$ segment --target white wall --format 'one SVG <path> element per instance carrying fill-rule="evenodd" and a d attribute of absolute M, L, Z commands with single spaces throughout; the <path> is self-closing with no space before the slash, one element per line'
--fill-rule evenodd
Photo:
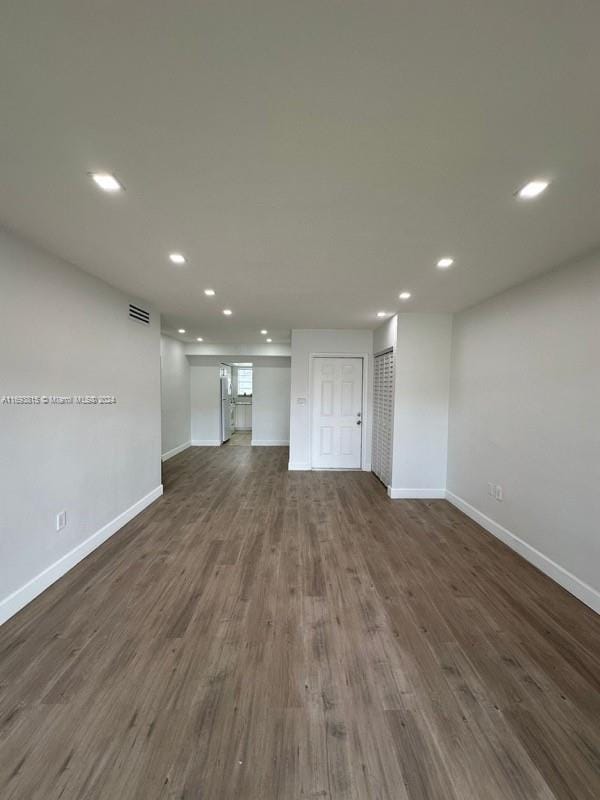
<path fill-rule="evenodd" d="M 398 315 L 394 315 L 373 331 L 373 353 L 377 354 L 390 349 L 396 349 L 397 333 Z"/>
<path fill-rule="evenodd" d="M 249 344 L 217 343 L 205 343 L 186 343 L 185 348 L 186 354 L 191 357 L 216 357 L 222 360 L 240 362 L 253 361 L 255 357 L 289 357 L 291 353 L 290 344 L 260 343 Z"/>
<path fill-rule="evenodd" d="M 290 469 L 306 470 L 311 468 L 310 427 L 310 395 L 309 388 L 310 355 L 319 353 L 340 354 L 370 354 L 366 360 L 364 377 L 367 387 L 367 403 L 363 411 L 368 423 L 364 427 L 363 454 L 365 459 L 363 468 L 370 469 L 371 429 L 372 369 L 373 332 L 369 330 L 296 330 L 292 330 L 290 437 Z"/>
<path fill-rule="evenodd" d="M 145 326 L 128 319 L 128 302 L 148 307 L 144 302 L 125 295 L 72 266 L 0 230 L 0 395 L 116 395 L 116 405 L 0 405 L 0 622 L 7 618 L 68 570 L 162 492 L 160 468 L 160 435 L 159 319 L 151 310 L 151 326 Z M 64 509 L 67 513 L 67 527 L 56 532 L 56 514 Z"/>
<path fill-rule="evenodd" d="M 207 358 L 208 363 L 202 364 L 192 363 L 191 370 L 191 436 L 193 445 L 208 446 L 220 445 L 221 441 L 220 418 L 220 363 L 218 359 Z"/>
<path fill-rule="evenodd" d="M 289 358 L 275 358 L 265 364 L 266 359 L 259 360 L 255 365 L 253 371 L 253 400 L 252 445 L 285 445 L 289 443 L 291 371 Z"/>
<path fill-rule="evenodd" d="M 408 313 L 397 316 L 397 338 L 395 356 L 395 389 L 392 486 L 389 491 L 391 497 L 432 498 L 445 496 L 447 461 L 448 421 L 452 327 L 452 316 L 448 314 L 424 314 Z"/>
<path fill-rule="evenodd" d="M 600 610 L 600 258 L 599 254 L 578 264 L 566 267 L 509 291 L 456 316 L 452 360 L 448 485 L 451 499 L 588 604 Z M 503 486 L 504 499 L 501 503 L 487 495 L 488 481 Z"/>
<path fill-rule="evenodd" d="M 185 353 L 185 346 L 179 341 L 167 336 L 162 335 L 160 339 L 162 447 L 162 456 L 164 460 L 185 449 L 191 442 L 190 379 L 190 365 Z"/>

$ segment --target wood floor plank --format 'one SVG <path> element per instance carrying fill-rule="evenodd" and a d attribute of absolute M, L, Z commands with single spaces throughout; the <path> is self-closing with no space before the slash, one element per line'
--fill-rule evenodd
<path fill-rule="evenodd" d="M 228 445 L 220 448 L 190 448 L 164 464 L 162 497 L 0 629 L 0 796 L 5 800 L 197 800 L 482 800 L 592 800 L 600 795 L 600 618 L 445 501 L 390 501 L 378 480 L 366 473 L 287 472 L 288 449 Z"/>

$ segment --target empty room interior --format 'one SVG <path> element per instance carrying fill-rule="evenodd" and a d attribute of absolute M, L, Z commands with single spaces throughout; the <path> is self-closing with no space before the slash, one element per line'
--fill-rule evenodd
<path fill-rule="evenodd" d="M 600 4 L 591 0 L 430 0 L 203 2 L 26 0 L 1 3 L 0 53 L 0 798 L 9 800 L 599 800 L 600 777 Z"/>

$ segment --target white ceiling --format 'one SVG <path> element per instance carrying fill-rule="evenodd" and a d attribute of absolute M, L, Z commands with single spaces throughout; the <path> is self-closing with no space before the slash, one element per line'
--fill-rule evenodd
<path fill-rule="evenodd" d="M 390 0 L 371 0 L 135 1 L 22 0 L 3 4 L 0 31 L 0 220 L 7 226 L 118 287 L 153 302 L 162 313 L 167 331 L 182 327 L 209 342 L 260 341 L 259 328 L 268 327 L 276 343 L 286 340 L 292 327 L 376 327 L 376 310 L 459 310 L 597 245 L 600 238 L 600 4 L 595 0 Z M 114 171 L 127 188 L 120 197 L 100 193 L 85 174 L 94 168 Z M 527 204 L 512 197 L 518 186 L 538 175 L 555 180 L 544 196 Z M 456 265 L 444 274 L 435 268 L 436 259 L 448 253 L 456 257 Z M 188 256 L 186 267 L 173 267 L 166 258 L 172 249 Z M 409 305 L 397 300 L 399 290 L 413 292 Z M 210 300 L 202 292 L 210 285 L 218 294 Z M 228 320 L 219 312 L 226 306 L 236 312 Z"/>

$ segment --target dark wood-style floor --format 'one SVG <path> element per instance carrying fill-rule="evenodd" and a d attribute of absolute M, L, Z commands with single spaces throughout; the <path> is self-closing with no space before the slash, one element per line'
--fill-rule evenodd
<path fill-rule="evenodd" d="M 304 800 L 308 798 L 422 800 L 597 800 L 600 795 L 600 618 L 444 501 L 390 501 L 376 479 L 367 473 L 288 473 L 286 448 L 191 448 L 165 464 L 165 495 L 0 630 L 0 796 L 5 800 L 204 798 L 211 800 Z"/>

